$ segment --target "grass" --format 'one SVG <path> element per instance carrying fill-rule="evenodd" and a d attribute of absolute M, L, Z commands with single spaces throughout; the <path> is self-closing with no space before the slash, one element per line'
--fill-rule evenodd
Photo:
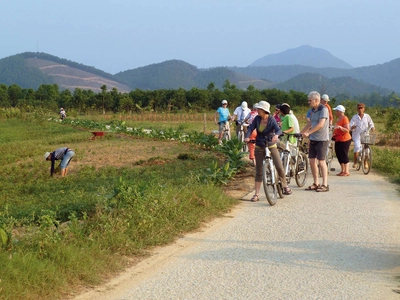
<path fill-rule="evenodd" d="M 235 204 L 236 200 L 226 196 L 219 186 L 199 184 L 195 176 L 215 159 L 215 153 L 203 150 L 196 146 L 176 142 L 133 138 L 119 134 L 109 133 L 103 138 L 90 141 L 91 135 L 89 131 L 29 117 L 25 118 L 0 118 L 2 133 L 0 143 L 2 188 L 0 192 L 0 228 L 8 234 L 8 240 L 0 248 L 0 294 L 2 299 L 57 299 L 67 297 L 71 290 L 78 291 L 81 286 L 99 284 L 105 278 L 126 267 L 132 258 L 144 256 L 149 247 L 169 243 L 181 234 L 198 228 L 201 224 L 226 212 Z M 78 153 L 71 163 L 69 174 L 65 179 L 58 175 L 49 178 L 49 163 L 43 160 L 43 153 L 67 145 Z"/>
<path fill-rule="evenodd" d="M 217 153 L 195 146 L 175 141 L 140 138 L 117 133 L 108 133 L 103 137 L 90 142 L 90 129 L 73 127 L 48 121 L 39 116 L 25 114 L 6 118 L 0 113 L 0 124 L 2 131 L 0 138 L 2 188 L 0 192 L 0 238 L 4 237 L 2 231 L 7 234 L 7 241 L 0 240 L 0 299 L 58 299 L 70 296 L 70 290 L 78 291 L 81 286 L 99 284 L 106 278 L 127 267 L 133 259 L 146 255 L 146 250 L 156 245 L 167 244 L 183 233 L 198 228 L 201 224 L 229 210 L 237 202 L 224 194 L 221 187 L 209 184 L 200 184 L 196 176 L 218 157 Z M 374 145 L 374 168 L 400 182 L 400 153 L 398 148 Z M 44 161 L 43 154 L 62 146 L 68 146 L 76 151 L 67 178 L 49 177 L 49 163 Z M 162 129 L 191 130 L 202 131 L 205 125 L 201 122 L 191 121 L 186 124 L 178 118 L 174 120 L 160 120 L 148 123 L 126 119 L 127 125 Z M 119 121 L 120 116 L 97 116 L 93 120 L 106 124 L 114 119 Z M 215 127 L 211 121 L 207 121 L 206 128 Z M 376 119 L 379 127 L 385 120 Z"/>

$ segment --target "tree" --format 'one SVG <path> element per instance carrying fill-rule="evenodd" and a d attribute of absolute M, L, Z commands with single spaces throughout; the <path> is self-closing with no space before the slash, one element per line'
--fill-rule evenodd
<path fill-rule="evenodd" d="M 18 85 L 14 84 L 8 87 L 8 95 L 10 103 L 12 107 L 16 107 L 19 99 L 23 98 L 23 95 L 22 90 Z"/>
<path fill-rule="evenodd" d="M 4 108 L 7 108 L 11 106 L 11 104 L 9 100 L 8 89 L 7 85 L 3 84 L 0 84 L 0 106 Z"/>

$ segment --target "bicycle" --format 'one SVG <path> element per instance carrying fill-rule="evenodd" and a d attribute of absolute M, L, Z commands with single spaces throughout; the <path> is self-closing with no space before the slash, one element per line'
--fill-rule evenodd
<path fill-rule="evenodd" d="M 285 142 L 284 147 L 278 147 L 281 153 L 281 158 L 284 170 L 285 170 L 287 184 L 290 184 L 291 178 L 295 178 L 296 183 L 298 187 L 303 187 L 307 180 L 308 171 L 308 167 L 309 167 L 307 154 L 299 150 L 302 143 L 303 138 L 301 134 L 290 134 L 284 133 L 280 136 L 288 135 L 288 138 Z M 289 136 L 293 136 L 297 138 L 297 142 L 296 146 L 289 143 Z M 280 197 L 284 196 L 279 193 L 283 189 L 280 182 L 280 187 L 278 190 Z"/>
<path fill-rule="evenodd" d="M 262 175 L 263 188 L 268 202 L 272 207 L 277 203 L 278 189 L 278 183 L 279 181 L 277 172 L 272 158 L 271 153 L 268 147 L 268 142 L 266 142 L 265 149 L 265 155 L 263 160 Z M 250 140 L 251 143 L 255 143 L 255 140 Z"/>
<path fill-rule="evenodd" d="M 238 140 L 243 143 L 242 150 L 244 152 L 248 152 L 248 146 L 246 142 L 244 142 L 245 136 L 244 127 L 243 122 L 238 122 L 237 125 L 238 127 L 240 124 L 240 128 L 238 134 Z"/>
<path fill-rule="evenodd" d="M 363 172 L 366 176 L 370 171 L 372 166 L 372 149 L 370 145 L 371 145 L 375 144 L 375 140 L 376 134 L 371 134 L 369 133 L 369 129 L 367 129 L 360 134 L 361 145 L 361 149 L 358 156 L 356 170 L 358 171 L 361 167 Z"/>
<path fill-rule="evenodd" d="M 229 121 L 223 121 L 224 125 L 223 130 L 221 142 L 223 140 L 227 141 L 231 139 L 231 135 L 230 130 Z M 222 122 L 217 123 L 219 124 Z"/>

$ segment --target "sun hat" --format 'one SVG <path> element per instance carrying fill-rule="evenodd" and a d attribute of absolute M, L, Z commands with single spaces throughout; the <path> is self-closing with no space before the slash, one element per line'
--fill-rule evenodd
<path fill-rule="evenodd" d="M 270 113 L 270 104 L 268 102 L 264 101 L 260 101 L 256 107 L 257 109 L 261 109 L 267 112 L 268 113 Z"/>
<path fill-rule="evenodd" d="M 243 101 L 241 104 L 241 108 L 243 109 L 247 109 L 248 107 L 248 105 L 246 101 Z"/>
<path fill-rule="evenodd" d="M 328 95 L 327 94 L 323 94 L 321 97 L 321 99 L 326 101 L 327 102 L 331 101 L 330 100 Z"/>
<path fill-rule="evenodd" d="M 337 107 L 333 108 L 333 110 L 337 110 L 344 113 L 345 111 L 345 107 L 342 105 L 338 105 Z"/>
<path fill-rule="evenodd" d="M 227 100 L 222 100 L 222 104 L 227 104 L 228 103 Z"/>
<path fill-rule="evenodd" d="M 50 152 L 46 152 L 44 155 L 45 160 L 47 160 L 47 159 L 51 153 Z"/>
<path fill-rule="evenodd" d="M 256 110 L 258 103 L 254 103 L 253 106 L 254 110 L 255 108 Z"/>

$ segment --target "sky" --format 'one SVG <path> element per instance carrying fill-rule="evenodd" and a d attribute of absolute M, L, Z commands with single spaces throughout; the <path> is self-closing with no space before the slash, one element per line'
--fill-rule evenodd
<path fill-rule="evenodd" d="M 0 24 L 0 59 L 24 52 L 42 52 L 99 69 L 112 74 L 174 59 L 182 60 L 199 68 L 209 68 L 223 66 L 245 67 L 262 57 L 305 45 L 323 49 L 354 67 L 368 66 L 384 63 L 400 57 L 400 0 L 395 0 L 14 0 L 2 2 Z"/>

